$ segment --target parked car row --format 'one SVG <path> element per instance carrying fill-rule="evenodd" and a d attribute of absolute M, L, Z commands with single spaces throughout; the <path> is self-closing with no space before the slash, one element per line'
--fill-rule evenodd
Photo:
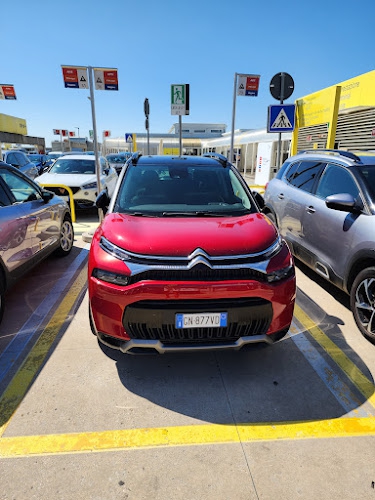
<path fill-rule="evenodd" d="M 108 154 L 107 153 L 106 158 L 109 164 L 115 169 L 119 175 L 122 169 L 122 168 L 126 162 L 132 155 L 130 152 L 120 152 L 118 153 L 114 153 Z"/>
<path fill-rule="evenodd" d="M 75 203 L 80 208 L 99 207 L 107 213 L 94 235 L 90 250 L 88 270 L 89 318 L 92 331 L 101 343 L 125 353 L 168 352 L 215 349 L 240 349 L 248 344 L 259 343 L 271 344 L 285 337 L 292 321 L 296 289 L 294 258 L 301 261 L 327 280 L 349 294 L 354 318 L 362 334 L 375 344 L 375 155 L 335 150 L 303 151 L 286 161 L 274 179 L 267 184 L 264 198 L 251 191 L 237 169 L 223 156 L 213 153 L 201 156 L 146 156 L 136 153 L 125 159 L 118 174 L 109 163 L 109 158 L 99 157 L 101 182 L 98 188 L 94 155 L 65 155 L 60 157 L 34 182 L 17 169 L 4 163 L 0 164 L 0 230 L 0 320 L 3 312 L 4 293 L 16 278 L 53 251 L 66 256 L 73 246 L 73 229 L 67 203 L 68 187 L 72 190 Z M 50 212 L 57 207 L 59 218 L 52 218 Z M 20 210 L 34 221 L 33 226 L 27 217 L 19 217 Z M 38 209 L 38 225 L 32 215 Z"/>
<path fill-rule="evenodd" d="M 308 266 L 325 279 L 350 295 L 350 305 L 357 325 L 362 334 L 371 341 L 375 343 L 375 155 L 368 152 L 352 152 L 336 150 L 312 150 L 303 152 L 288 159 L 274 178 L 268 184 L 264 196 L 265 206 L 263 210 L 278 227 L 281 234 L 286 240 L 294 256 Z"/>
<path fill-rule="evenodd" d="M 4 162 L 13 166 L 17 168 L 27 176 L 32 179 L 35 179 L 39 174 L 39 170 L 36 164 L 29 158 L 27 154 L 21 151 L 11 150 L 3 152 L 3 158 L 2 158 Z"/>

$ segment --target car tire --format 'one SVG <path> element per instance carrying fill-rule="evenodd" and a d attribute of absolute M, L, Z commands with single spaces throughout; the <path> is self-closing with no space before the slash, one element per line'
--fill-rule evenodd
<path fill-rule="evenodd" d="M 66 215 L 63 221 L 60 232 L 59 247 L 55 252 L 56 255 L 61 257 L 66 256 L 71 252 L 73 246 L 74 238 L 74 231 L 72 222 L 70 216 Z"/>
<path fill-rule="evenodd" d="M 350 293 L 350 305 L 356 323 L 362 335 L 375 344 L 375 267 L 370 267 L 361 271 L 353 282 Z"/>

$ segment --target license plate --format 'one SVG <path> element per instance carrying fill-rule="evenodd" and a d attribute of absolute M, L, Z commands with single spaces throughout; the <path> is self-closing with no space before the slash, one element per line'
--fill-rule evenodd
<path fill-rule="evenodd" d="M 227 327 L 227 312 L 222 312 L 212 313 L 206 312 L 208 313 L 186 313 L 188 314 L 177 313 L 175 317 L 175 326 L 177 329 L 192 328 L 202 328 L 223 327 Z"/>

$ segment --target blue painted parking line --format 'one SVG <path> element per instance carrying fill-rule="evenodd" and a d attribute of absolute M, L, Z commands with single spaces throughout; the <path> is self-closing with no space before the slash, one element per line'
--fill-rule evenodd
<path fill-rule="evenodd" d="M 32 315 L 24 324 L 0 356 L 0 384 L 25 349 L 35 333 L 38 329 L 52 308 L 60 299 L 67 286 L 73 278 L 76 272 L 87 258 L 90 246 L 88 243 L 81 251 L 70 266 L 66 273 L 59 280 L 47 296 L 36 309 Z"/>

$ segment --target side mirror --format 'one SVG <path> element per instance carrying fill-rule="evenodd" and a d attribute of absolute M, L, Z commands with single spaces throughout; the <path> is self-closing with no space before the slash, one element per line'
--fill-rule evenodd
<path fill-rule="evenodd" d="M 259 193 L 255 191 L 252 192 L 255 201 L 259 209 L 261 210 L 264 208 L 265 204 L 263 196 Z"/>
<path fill-rule="evenodd" d="M 42 198 L 44 202 L 44 203 L 48 203 L 54 196 L 54 193 L 51 192 L 46 190 L 43 190 L 42 193 Z"/>
<path fill-rule="evenodd" d="M 341 194 L 336 194 L 328 196 L 325 201 L 327 207 L 334 210 L 352 213 L 360 213 L 363 209 L 363 205 L 360 199 L 356 199 L 351 195 L 347 193 L 339 193 Z"/>
<path fill-rule="evenodd" d="M 96 199 L 96 204 L 97 208 L 102 209 L 104 210 L 108 208 L 110 201 L 110 199 L 108 195 L 106 190 L 104 190 L 100 192 Z"/>

